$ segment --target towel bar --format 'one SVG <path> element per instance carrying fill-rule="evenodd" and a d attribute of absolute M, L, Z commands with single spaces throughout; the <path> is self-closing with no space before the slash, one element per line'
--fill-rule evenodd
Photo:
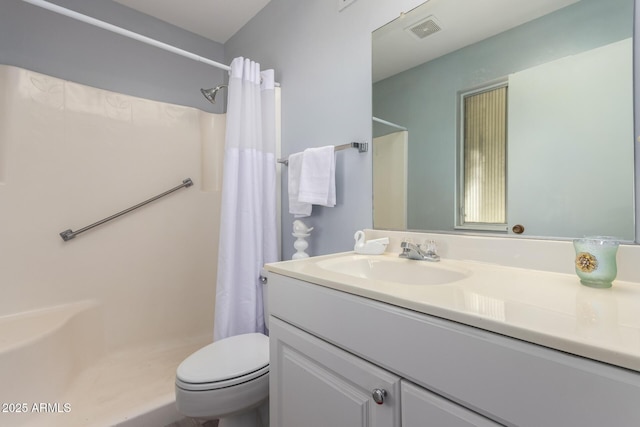
<path fill-rule="evenodd" d="M 363 153 L 368 151 L 368 142 L 351 142 L 351 143 L 335 146 L 334 150 L 337 151 L 343 150 L 349 148 L 357 148 L 359 153 Z M 282 158 L 277 160 L 277 162 L 288 166 L 288 159 Z"/>

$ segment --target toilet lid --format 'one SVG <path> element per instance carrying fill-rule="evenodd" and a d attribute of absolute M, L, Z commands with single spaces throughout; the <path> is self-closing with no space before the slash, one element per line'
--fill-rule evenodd
<path fill-rule="evenodd" d="M 217 388 L 215 382 L 226 387 L 251 380 L 268 372 L 269 366 L 269 340 L 267 336 L 257 333 L 250 333 L 226 338 L 208 345 L 189 356 L 179 366 L 176 374 L 178 386 L 188 389 L 206 389 Z"/>

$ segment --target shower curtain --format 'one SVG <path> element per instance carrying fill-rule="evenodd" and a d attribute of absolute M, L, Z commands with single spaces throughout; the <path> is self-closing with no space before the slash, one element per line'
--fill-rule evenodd
<path fill-rule="evenodd" d="M 274 71 L 270 70 L 261 71 L 258 63 L 239 57 L 232 60 L 228 90 L 227 117 L 223 178 L 214 332 L 214 340 L 251 332 L 265 332 L 262 298 L 262 286 L 259 279 L 262 267 L 265 263 L 277 261 L 276 208 L 275 110 Z"/>

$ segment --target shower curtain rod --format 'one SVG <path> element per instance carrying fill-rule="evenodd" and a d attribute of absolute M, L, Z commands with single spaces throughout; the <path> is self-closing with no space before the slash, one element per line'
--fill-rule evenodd
<path fill-rule="evenodd" d="M 372 119 L 373 121 L 386 125 L 405 131 L 409 130 L 405 127 L 383 119 L 373 116 Z"/>
<path fill-rule="evenodd" d="M 228 71 L 230 71 L 230 66 L 211 60 L 165 43 L 140 34 L 88 16 L 43 0 L 22 0 L 31 4 L 54 12 L 89 24 L 124 36 L 159 48 L 190 59 Z"/>

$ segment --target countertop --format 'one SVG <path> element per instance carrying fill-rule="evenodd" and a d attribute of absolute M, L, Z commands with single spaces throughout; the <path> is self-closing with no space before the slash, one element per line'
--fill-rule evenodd
<path fill-rule="evenodd" d="M 378 280 L 337 272 L 326 268 L 328 260 L 377 262 L 391 259 L 395 262 L 418 263 L 427 262 L 397 259 L 397 254 L 389 253 L 376 256 L 358 255 L 352 252 L 348 252 L 268 264 L 264 267 L 269 271 L 334 289 L 468 325 L 551 348 L 640 372 L 640 284 L 615 280 L 610 289 L 594 289 L 581 285 L 576 275 L 525 269 L 474 261 L 443 259 L 433 267 L 466 272 L 467 276 L 451 283 L 426 285 L 396 283 L 389 280 Z"/>

